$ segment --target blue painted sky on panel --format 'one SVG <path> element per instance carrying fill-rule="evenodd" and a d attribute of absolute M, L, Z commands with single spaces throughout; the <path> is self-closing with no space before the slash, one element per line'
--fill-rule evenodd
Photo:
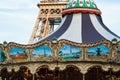
<path fill-rule="evenodd" d="M 32 53 L 34 54 L 32 55 L 41 55 L 52 56 L 52 53 L 51 48 L 48 47 L 44 45 L 39 47 L 38 47 L 34 49 Z"/>
<path fill-rule="evenodd" d="M 10 51 L 10 55 L 15 55 L 19 53 L 22 53 L 22 55 L 25 51 L 25 49 L 21 48 L 13 47 Z"/>

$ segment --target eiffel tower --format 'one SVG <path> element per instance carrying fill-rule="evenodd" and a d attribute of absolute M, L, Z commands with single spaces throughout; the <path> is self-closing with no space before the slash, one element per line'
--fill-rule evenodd
<path fill-rule="evenodd" d="M 31 44 L 35 42 L 36 42 L 42 38 L 43 38 L 55 30 L 55 26 L 56 27 L 60 24 L 62 17 L 61 11 L 62 13 L 62 11 L 66 6 L 68 2 L 68 0 L 42 0 L 42 2 L 41 0 L 39 4 L 37 4 L 37 5 L 39 9 L 39 11 L 36 22 L 34 26 L 33 30 L 28 43 Z"/>

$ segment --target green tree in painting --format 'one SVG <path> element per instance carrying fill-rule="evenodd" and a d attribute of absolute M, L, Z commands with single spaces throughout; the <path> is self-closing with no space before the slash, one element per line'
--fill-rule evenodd
<path fill-rule="evenodd" d="M 3 51 L 0 51 L 0 61 L 4 62 L 6 59 L 6 57 Z"/>

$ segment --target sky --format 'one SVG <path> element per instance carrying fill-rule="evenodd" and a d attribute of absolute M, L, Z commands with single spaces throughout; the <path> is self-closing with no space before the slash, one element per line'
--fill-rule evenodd
<path fill-rule="evenodd" d="M 27 44 L 31 34 L 39 11 L 39 7 L 38 9 L 37 4 L 41 1 L 39 0 L 1 0 L 0 3 L 0 43 L 3 43 L 5 41 L 10 42 L 14 42 L 23 44 Z M 102 17 L 103 21 L 107 27 L 115 33 L 120 36 L 120 24 L 119 26 L 120 20 L 120 0 L 94 0 L 98 7 L 102 12 Z"/>

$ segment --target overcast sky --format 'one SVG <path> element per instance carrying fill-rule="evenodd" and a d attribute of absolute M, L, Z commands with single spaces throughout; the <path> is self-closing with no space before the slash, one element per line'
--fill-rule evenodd
<path fill-rule="evenodd" d="M 32 30 L 34 26 L 39 9 L 38 8 L 36 5 L 41 1 L 39 0 L 1 0 L 0 3 L 0 43 L 3 43 L 3 41 L 11 42 L 15 42 L 23 44 L 25 44 L 27 43 L 32 32 Z M 115 33 L 120 36 L 120 27 L 119 22 L 120 24 L 120 0 L 94 0 L 98 7 L 102 12 L 102 17 L 104 22 L 106 26 Z"/>

